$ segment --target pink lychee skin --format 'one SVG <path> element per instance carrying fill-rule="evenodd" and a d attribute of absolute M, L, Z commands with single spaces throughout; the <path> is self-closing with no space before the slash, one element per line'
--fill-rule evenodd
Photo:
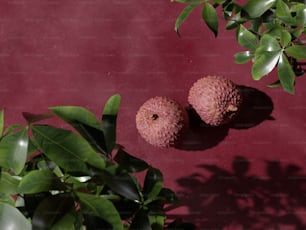
<path fill-rule="evenodd" d="M 141 137 L 145 139 L 149 143 L 157 147 L 161 147 L 165 148 L 170 147 L 174 147 L 181 143 L 185 134 L 188 130 L 189 124 L 188 116 L 186 110 L 176 101 L 168 97 L 158 96 L 149 99 L 141 106 L 137 112 L 136 117 L 136 126 L 139 133 Z"/>
<path fill-rule="evenodd" d="M 198 114 L 205 123 L 212 126 L 219 126 L 231 122 L 238 114 L 241 108 L 242 102 L 242 94 L 240 90 L 237 85 L 230 80 L 222 76 L 207 76 L 202 78 L 201 78 L 194 83 L 190 89 L 188 99 L 188 101 Z"/>

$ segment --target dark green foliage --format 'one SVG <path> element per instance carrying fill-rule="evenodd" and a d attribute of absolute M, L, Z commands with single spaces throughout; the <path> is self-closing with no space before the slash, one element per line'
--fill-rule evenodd
<path fill-rule="evenodd" d="M 94 114 L 82 107 L 72 106 L 60 106 L 50 108 L 51 113 L 39 115 L 28 113 L 22 113 L 28 124 L 10 126 L 4 131 L 4 115 L 2 110 L 0 116 L 0 129 L 1 133 L 0 146 L 0 165 L 1 169 L 0 190 L 0 229 L 49 229 L 53 230 L 62 229 L 113 229 L 117 230 L 130 229 L 162 229 L 165 224 L 166 215 L 164 211 L 164 204 L 173 204 L 177 202 L 177 198 L 174 192 L 169 189 L 163 187 L 163 175 L 159 170 L 150 166 L 146 161 L 131 155 L 116 142 L 116 122 L 120 101 L 120 95 L 114 95 L 105 103 L 101 120 L 97 119 Z M 73 127 L 75 131 L 38 123 L 53 116 L 56 116 Z M 139 181 L 135 173 L 144 171 L 146 175 L 144 182 Z"/>

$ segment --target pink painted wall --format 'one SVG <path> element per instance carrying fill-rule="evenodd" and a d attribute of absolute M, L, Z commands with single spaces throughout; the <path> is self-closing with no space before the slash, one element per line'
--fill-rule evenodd
<path fill-rule="evenodd" d="M 296 93 L 293 97 L 279 89 L 270 89 L 265 86 L 276 79 L 276 75 L 272 74 L 259 82 L 252 81 L 250 74 L 250 65 L 239 65 L 234 63 L 233 54 L 242 50 L 235 42 L 234 31 L 224 31 L 224 23 L 221 23 L 219 35 L 216 39 L 201 21 L 200 11 L 196 10 L 181 28 L 182 38 L 178 37 L 174 31 L 174 22 L 183 6 L 166 0 L 143 1 L 129 0 L 6 0 L 0 2 L 0 105 L 6 110 L 6 123 L 24 122 L 20 112 L 26 111 L 40 113 L 45 112 L 49 106 L 60 105 L 79 105 L 87 107 L 99 115 L 106 99 L 114 93 L 121 93 L 122 102 L 118 119 L 118 142 L 125 146 L 128 152 L 144 159 L 164 173 L 165 185 L 176 191 L 181 199 L 182 207 L 170 213 L 195 223 L 201 229 L 274 229 L 279 226 L 283 229 L 305 229 L 306 193 L 305 169 L 306 155 L 306 108 L 305 104 L 306 90 L 306 77 L 297 78 Z M 188 91 L 194 81 L 208 74 L 222 74 L 248 90 L 248 108 L 244 113 L 244 117 L 235 125 L 212 129 L 202 128 L 195 128 L 184 149 L 159 149 L 149 145 L 138 135 L 134 121 L 136 112 L 141 104 L 150 97 L 159 95 L 172 97 L 186 106 Z"/>

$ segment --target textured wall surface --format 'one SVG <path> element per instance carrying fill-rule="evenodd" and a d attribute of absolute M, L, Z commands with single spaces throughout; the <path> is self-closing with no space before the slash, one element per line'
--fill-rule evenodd
<path fill-rule="evenodd" d="M 99 115 L 106 99 L 114 93 L 121 93 L 122 102 L 118 119 L 118 142 L 124 146 L 128 152 L 144 159 L 154 167 L 160 168 L 164 175 L 165 185 L 175 190 L 181 199 L 182 207 L 170 212 L 196 224 L 199 229 L 306 229 L 306 174 L 305 170 L 306 156 L 305 113 L 306 81 L 305 77 L 297 78 L 296 93 L 293 97 L 279 89 L 270 89 L 265 86 L 276 79 L 275 72 L 258 82 L 252 80 L 250 74 L 250 65 L 239 65 L 234 63 L 233 54 L 242 50 L 235 42 L 234 31 L 224 31 L 224 23 L 221 22 L 219 35 L 216 39 L 201 21 L 201 11 L 196 10 L 181 28 L 181 39 L 173 30 L 175 20 L 183 6 L 166 0 L 142 1 L 127 0 L 0 0 L 0 106 L 6 110 L 6 124 L 24 122 L 20 113 L 24 111 L 40 113 L 45 112 L 49 106 L 60 105 L 79 105 L 87 107 Z M 187 106 L 188 91 L 194 81 L 201 77 L 210 74 L 224 75 L 240 85 L 244 90 L 248 102 L 242 116 L 232 125 L 219 128 L 206 128 L 195 125 L 183 147 L 178 149 L 159 149 L 149 145 L 138 135 L 135 125 L 135 113 L 144 101 L 153 96 L 169 96 Z"/>

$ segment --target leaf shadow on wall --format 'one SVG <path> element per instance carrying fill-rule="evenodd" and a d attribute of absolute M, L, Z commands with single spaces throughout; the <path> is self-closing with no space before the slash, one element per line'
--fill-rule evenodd
<path fill-rule="evenodd" d="M 251 128 L 257 125 L 266 120 L 275 120 L 271 115 L 273 108 L 273 103 L 271 99 L 268 95 L 263 92 L 251 87 L 239 85 L 243 98 L 242 108 L 239 114 L 233 122 L 229 124 L 217 127 L 213 127 L 208 125 L 204 123 L 192 107 L 190 106 L 186 108 L 189 117 L 190 125 L 189 129 L 185 137 L 183 142 L 176 148 L 184 150 L 191 151 L 203 150 L 211 148 L 217 145 L 224 140 L 228 133 L 230 128 L 239 130 Z"/>
<path fill-rule="evenodd" d="M 207 177 L 200 173 L 194 174 L 178 179 L 178 183 L 183 190 L 179 192 L 181 204 L 187 205 L 190 213 L 186 219 L 192 222 L 202 229 L 251 229 L 255 230 L 270 229 L 306 229 L 306 200 L 305 196 L 306 192 L 306 175 L 302 174 L 299 166 L 292 164 L 282 164 L 278 161 L 266 161 L 266 172 L 267 176 L 261 177 L 254 175 L 249 175 L 250 162 L 245 158 L 237 155 L 232 162 L 232 170 L 227 170 L 215 165 L 199 165 L 200 168 L 206 171 L 205 175 L 210 174 Z"/>

